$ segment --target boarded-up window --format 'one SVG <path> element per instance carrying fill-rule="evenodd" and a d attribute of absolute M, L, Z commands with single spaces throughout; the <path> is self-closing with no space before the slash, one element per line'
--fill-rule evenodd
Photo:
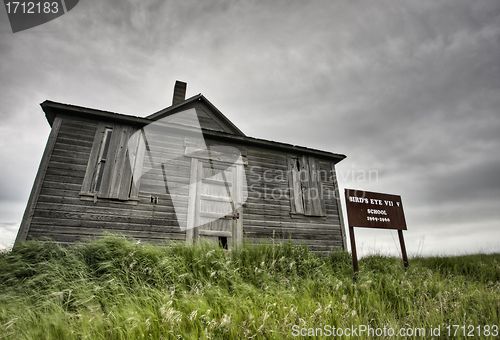
<path fill-rule="evenodd" d="M 98 127 L 88 163 L 84 180 L 80 194 L 83 196 L 91 196 L 95 198 L 103 198 L 121 200 L 138 199 L 138 190 L 139 185 L 138 178 L 134 178 L 134 173 L 140 176 L 142 168 L 143 147 L 139 141 L 138 134 L 133 134 L 138 130 L 130 126 L 115 124 L 107 124 L 101 123 Z"/>
<path fill-rule="evenodd" d="M 292 214 L 302 214 L 306 216 L 326 216 L 326 209 L 323 194 L 320 172 L 320 167 L 319 160 L 309 156 L 288 156 L 288 174 L 290 190 L 291 210 Z"/>

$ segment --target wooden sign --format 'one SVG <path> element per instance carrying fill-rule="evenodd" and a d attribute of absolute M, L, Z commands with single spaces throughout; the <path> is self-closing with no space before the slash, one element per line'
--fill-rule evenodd
<path fill-rule="evenodd" d="M 352 254 L 354 272 L 358 273 L 359 271 L 354 233 L 354 227 L 360 227 L 386 229 L 397 229 L 400 242 L 403 260 L 405 268 L 409 266 L 402 230 L 407 230 L 401 197 L 396 195 L 385 194 L 351 189 L 345 189 L 345 194 Z"/>
<path fill-rule="evenodd" d="M 345 194 L 347 211 L 349 222 L 349 226 L 356 227 L 378 228 L 385 229 L 407 230 L 403 209 L 402 201 L 400 196 L 378 193 L 350 189 L 346 189 Z"/>

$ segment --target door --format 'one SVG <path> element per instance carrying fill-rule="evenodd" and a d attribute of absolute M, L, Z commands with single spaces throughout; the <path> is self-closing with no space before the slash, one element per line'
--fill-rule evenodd
<path fill-rule="evenodd" d="M 192 159 L 191 183 L 196 183 L 195 197 L 189 197 L 192 202 L 188 208 L 188 213 L 193 217 L 192 230 L 188 229 L 186 237 L 188 243 L 202 240 L 219 244 L 226 249 L 230 249 L 234 247 L 242 241 L 242 222 L 241 191 L 242 181 L 240 172 L 244 170 L 241 164 L 228 163 L 210 160 Z"/>

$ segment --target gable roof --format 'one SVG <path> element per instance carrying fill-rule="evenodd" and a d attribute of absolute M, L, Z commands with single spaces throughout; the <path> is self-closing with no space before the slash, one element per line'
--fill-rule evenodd
<path fill-rule="evenodd" d="M 235 125 L 214 105 L 204 96 L 201 93 L 183 101 L 161 110 L 146 117 L 146 119 L 157 120 L 190 108 L 196 107 L 199 116 L 205 114 L 214 121 L 222 128 L 219 131 L 242 136 L 246 135 Z M 201 108 L 201 113 L 199 107 L 204 105 L 206 109 Z"/>

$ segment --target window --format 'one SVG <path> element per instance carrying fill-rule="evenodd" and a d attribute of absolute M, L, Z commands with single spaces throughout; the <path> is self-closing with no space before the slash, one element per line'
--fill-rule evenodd
<path fill-rule="evenodd" d="M 142 168 L 142 160 L 144 153 L 144 143 L 140 143 L 139 134 L 135 133 L 138 130 L 130 126 L 115 124 L 107 124 L 101 123 L 98 126 L 91 152 L 80 194 L 82 199 L 112 199 L 123 201 L 132 200 L 137 200 L 139 185 L 138 178 L 141 174 Z M 135 179 L 133 174 L 138 174 Z"/>
<path fill-rule="evenodd" d="M 289 156 L 288 161 L 289 187 L 290 191 L 291 211 L 292 214 L 299 214 L 307 216 L 326 216 L 326 209 L 323 194 L 323 188 L 321 180 L 319 160 L 309 156 Z"/>

